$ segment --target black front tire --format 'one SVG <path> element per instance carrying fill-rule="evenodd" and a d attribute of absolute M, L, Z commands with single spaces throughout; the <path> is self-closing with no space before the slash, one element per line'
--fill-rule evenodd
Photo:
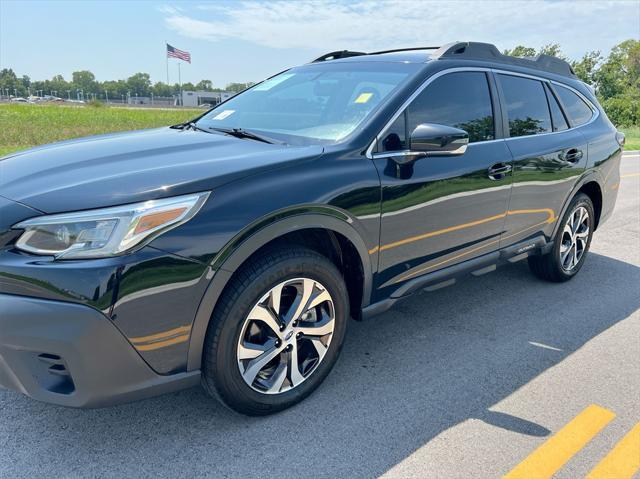
<path fill-rule="evenodd" d="M 215 309 L 205 337 L 202 382 L 206 391 L 231 409 L 246 415 L 265 415 L 277 412 L 292 406 L 310 395 L 322 382 L 332 369 L 339 355 L 344 340 L 349 309 L 346 285 L 340 272 L 332 262 L 314 251 L 299 246 L 286 249 L 279 249 L 267 252 L 242 267 L 234 276 L 221 297 Z M 305 277 L 322 283 L 332 297 L 335 315 L 335 325 L 330 344 L 324 358 L 306 379 L 294 388 L 277 394 L 267 394 L 258 392 L 244 381 L 238 366 L 237 355 L 237 346 L 245 321 L 251 310 L 263 295 L 280 282 L 299 277 Z"/>
<path fill-rule="evenodd" d="M 546 281 L 555 282 L 564 282 L 573 278 L 581 269 L 586 259 L 591 242 L 595 224 L 595 216 L 593 204 L 590 198 L 583 193 L 579 193 L 572 200 L 560 223 L 554 239 L 554 244 L 551 252 L 541 256 L 530 256 L 528 259 L 530 269 L 537 277 Z M 570 219 L 575 211 L 582 207 L 586 209 L 588 213 L 588 223 L 589 231 L 584 250 L 578 262 L 571 269 L 565 269 L 561 263 L 561 248 L 563 243 L 564 227 Z"/>

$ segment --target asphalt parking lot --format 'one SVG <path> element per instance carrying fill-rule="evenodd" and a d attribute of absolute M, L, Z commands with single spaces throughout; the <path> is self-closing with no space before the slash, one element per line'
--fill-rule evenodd
<path fill-rule="evenodd" d="M 162 397 L 103 410 L 71 410 L 39 403 L 13 392 L 0 390 L 0 477 L 136 476 L 295 477 L 370 477 L 495 478 L 513 471 L 512 477 L 527 477 L 534 462 L 556 471 L 558 478 L 584 477 L 609 454 L 600 468 L 632 464 L 636 457 L 634 428 L 640 417 L 640 153 L 624 155 L 617 207 L 613 217 L 596 233 L 588 260 L 579 276 L 567 284 L 548 284 L 535 279 L 522 262 L 482 277 L 467 280 L 454 287 L 415 296 L 385 314 L 363 323 L 351 322 L 343 354 L 332 374 L 316 393 L 295 408 L 268 418 L 246 418 L 224 409 L 197 388 Z"/>

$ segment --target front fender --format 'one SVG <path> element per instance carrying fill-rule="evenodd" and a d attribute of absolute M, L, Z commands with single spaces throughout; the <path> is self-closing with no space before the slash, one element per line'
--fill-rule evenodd
<path fill-rule="evenodd" d="M 304 206 L 281 211 L 273 214 L 250 225 L 233 238 L 214 258 L 211 265 L 213 275 L 198 308 L 191 332 L 187 366 L 188 371 L 199 369 L 201 365 L 204 340 L 208 325 L 216 304 L 222 292 L 236 270 L 257 250 L 276 238 L 292 232 L 315 228 L 325 229 L 343 235 L 355 246 L 363 266 L 364 278 L 362 307 L 368 305 L 371 295 L 373 272 L 370 254 L 362 237 L 356 226 L 357 222 L 340 209 L 324 206 Z"/>

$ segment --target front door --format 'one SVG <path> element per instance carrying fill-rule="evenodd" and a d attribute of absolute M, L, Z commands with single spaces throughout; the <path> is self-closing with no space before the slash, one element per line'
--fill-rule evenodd
<path fill-rule="evenodd" d="M 381 296 L 389 293 L 404 282 L 472 258 L 497 250 L 504 225 L 511 187 L 511 155 L 504 141 L 496 138 L 496 123 L 498 104 L 491 74 L 484 71 L 458 71 L 444 74 L 433 80 L 379 138 L 374 162 L 379 172 L 382 185 L 382 213 L 379 252 L 379 273 L 377 282 Z M 470 143 L 464 155 L 453 157 L 426 157 L 407 165 L 398 164 L 391 158 L 380 158 L 386 153 L 411 149 L 410 134 L 421 123 L 436 123 L 460 128 L 468 132 Z"/>

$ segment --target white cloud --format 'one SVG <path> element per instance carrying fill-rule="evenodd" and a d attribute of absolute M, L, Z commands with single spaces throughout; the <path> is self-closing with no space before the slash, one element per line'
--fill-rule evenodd
<path fill-rule="evenodd" d="M 614 44 L 628 37 L 639 38 L 640 3 L 633 1 L 566 2 L 562 1 L 474 1 L 360 0 L 345 2 L 333 0 L 319 1 L 312 0 L 257 2 L 244 0 L 231 3 L 214 3 L 201 5 L 189 12 L 167 6 L 163 11 L 168 28 L 186 37 L 216 42 L 226 39 L 240 40 L 273 48 L 305 48 L 320 51 L 327 51 L 346 48 L 369 50 L 384 49 L 402 46 L 437 45 L 456 40 L 494 41 L 500 49 L 522 44 L 538 47 L 550 43 L 560 43 L 568 55 L 577 56 L 589 49 L 607 50 Z"/>

